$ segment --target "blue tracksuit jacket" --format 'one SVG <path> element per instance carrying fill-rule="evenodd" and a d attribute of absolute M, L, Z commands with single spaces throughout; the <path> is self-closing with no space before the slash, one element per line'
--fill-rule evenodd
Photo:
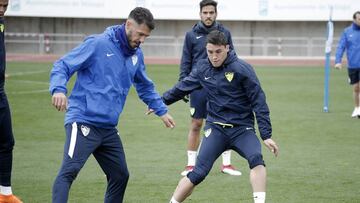
<path fill-rule="evenodd" d="M 180 68 L 179 81 L 189 75 L 194 66 L 199 60 L 207 58 L 206 45 L 206 37 L 210 32 L 214 30 L 218 30 L 224 33 L 227 38 L 231 50 L 234 49 L 230 32 L 221 24 L 216 22 L 209 28 L 203 25 L 201 21 L 193 26 L 192 30 L 188 31 L 185 36 L 181 61 Z"/>
<path fill-rule="evenodd" d="M 188 94 L 194 90 L 203 87 L 207 92 L 208 105 L 207 108 L 208 112 L 207 121 L 212 122 L 217 122 L 247 127 L 254 127 L 254 111 L 255 113 L 261 137 L 264 140 L 270 138 L 272 134 L 272 129 L 270 120 L 269 111 L 266 101 L 265 95 L 261 87 L 253 68 L 245 62 L 239 59 L 234 51 L 230 51 L 222 67 L 214 68 L 208 60 L 202 60 L 197 63 L 194 69 L 189 76 L 178 82 L 174 87 L 163 94 L 163 99 L 166 104 L 171 104 L 181 99 L 184 95 Z"/>
<path fill-rule="evenodd" d="M 344 30 L 339 41 L 336 53 L 335 63 L 341 63 L 342 58 L 345 51 L 346 50 L 348 66 L 349 69 L 356 69 L 354 68 L 360 69 L 360 27 L 354 23 L 352 23 L 352 25 L 344 29 Z"/>
<path fill-rule="evenodd" d="M 61 92 L 67 93 L 66 85 L 72 75 L 77 71 L 77 79 L 69 99 L 69 104 L 65 119 L 65 125 L 74 121 L 88 123 L 98 127 L 113 127 L 117 125 L 119 116 L 123 109 L 127 95 L 133 83 L 139 96 L 150 108 L 155 110 L 156 115 L 161 116 L 167 112 L 167 108 L 156 91 L 153 82 L 146 76 L 143 53 L 139 47 L 133 56 L 127 56 L 123 48 L 123 41 L 119 40 L 117 33 L 120 29 L 124 31 L 124 24 L 107 28 L 104 33 L 88 37 L 84 42 L 59 60 L 55 62 L 50 77 L 50 93 Z"/>

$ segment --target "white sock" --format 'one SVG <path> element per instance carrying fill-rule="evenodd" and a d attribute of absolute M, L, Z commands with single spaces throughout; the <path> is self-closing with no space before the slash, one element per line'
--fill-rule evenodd
<path fill-rule="evenodd" d="M 254 203 L 265 203 L 266 193 L 264 192 L 255 192 L 253 193 Z"/>
<path fill-rule="evenodd" d="M 187 152 L 188 158 L 188 164 L 186 165 L 191 166 L 195 166 L 196 159 L 197 155 L 197 151 L 192 151 L 188 150 Z"/>
<path fill-rule="evenodd" d="M 222 153 L 222 155 L 223 165 L 228 166 L 226 165 L 231 165 L 231 152 L 232 151 L 228 150 Z"/>
<path fill-rule="evenodd" d="M 174 197 L 172 197 L 169 203 L 181 203 L 177 201 L 177 199 L 176 201 Z"/>
<path fill-rule="evenodd" d="M 0 184 L 0 194 L 5 195 L 11 195 L 12 193 L 12 191 L 11 186 L 1 186 Z"/>

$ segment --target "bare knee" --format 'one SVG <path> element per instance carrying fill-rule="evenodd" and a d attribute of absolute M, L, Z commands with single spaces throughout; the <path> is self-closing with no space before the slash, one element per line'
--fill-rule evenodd
<path fill-rule="evenodd" d="M 203 121 L 203 119 L 192 119 L 191 124 L 191 131 L 196 132 L 200 132 L 202 127 Z"/>
<path fill-rule="evenodd" d="M 360 82 L 357 83 L 353 85 L 353 90 L 354 92 L 359 94 L 360 92 Z"/>

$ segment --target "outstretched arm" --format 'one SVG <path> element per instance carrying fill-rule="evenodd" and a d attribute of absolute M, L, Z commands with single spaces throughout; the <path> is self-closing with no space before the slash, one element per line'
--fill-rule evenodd
<path fill-rule="evenodd" d="M 147 76 L 143 59 L 143 55 L 139 56 L 139 63 L 141 64 L 135 74 L 134 81 L 134 85 L 140 99 L 147 105 L 149 109 L 152 109 L 157 116 L 162 116 L 166 114 L 168 110 L 166 106 L 163 102 L 160 95 L 159 95 L 155 89 L 155 85 L 151 79 Z"/>
<path fill-rule="evenodd" d="M 200 89 L 202 87 L 200 82 L 197 77 L 198 73 L 196 69 L 191 72 L 189 76 L 185 77 L 184 79 L 180 81 L 176 84 L 170 89 L 164 93 L 163 94 L 162 98 L 165 104 L 169 105 L 184 98 L 187 95 L 196 89 Z"/>

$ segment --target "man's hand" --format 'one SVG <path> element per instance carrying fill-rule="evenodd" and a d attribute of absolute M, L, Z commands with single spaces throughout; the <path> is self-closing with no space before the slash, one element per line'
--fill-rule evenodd
<path fill-rule="evenodd" d="M 340 70 L 341 68 L 342 70 L 342 64 L 341 63 L 337 63 L 336 65 L 335 63 L 335 68 Z"/>
<path fill-rule="evenodd" d="M 278 156 L 279 148 L 275 142 L 270 138 L 265 140 L 264 139 L 264 143 L 269 150 L 273 153 L 274 153 L 275 156 Z"/>
<path fill-rule="evenodd" d="M 166 113 L 166 114 L 160 117 L 164 123 L 167 128 L 174 128 L 175 126 L 175 122 L 170 114 Z"/>
<path fill-rule="evenodd" d="M 175 127 L 175 123 L 171 115 L 167 113 L 166 114 L 160 117 L 164 123 L 167 128 L 173 128 Z M 144 113 L 147 115 L 149 115 L 153 113 L 155 111 L 152 109 L 148 108 L 146 112 Z"/>
<path fill-rule="evenodd" d="M 68 101 L 66 95 L 64 93 L 60 92 L 56 93 L 54 93 L 52 97 L 52 105 L 59 111 L 63 111 L 67 110 L 68 105 Z"/>

